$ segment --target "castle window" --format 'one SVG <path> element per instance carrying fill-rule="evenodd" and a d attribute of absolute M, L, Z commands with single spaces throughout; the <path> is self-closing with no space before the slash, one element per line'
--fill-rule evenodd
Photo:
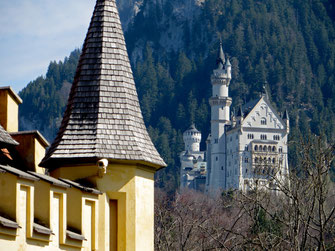
<path fill-rule="evenodd" d="M 258 147 L 259 146 L 255 145 L 254 150 L 257 151 L 258 151 Z"/>
<path fill-rule="evenodd" d="M 252 134 L 248 134 L 247 137 L 249 139 L 253 139 L 254 137 L 254 135 Z"/>
<path fill-rule="evenodd" d="M 282 153 L 282 147 L 280 147 L 279 150 L 280 153 Z"/>
<path fill-rule="evenodd" d="M 258 157 L 255 158 L 255 163 L 258 163 Z"/>
<path fill-rule="evenodd" d="M 218 161 L 218 157 L 216 157 L 216 161 Z"/>
<path fill-rule="evenodd" d="M 221 170 L 223 170 L 223 166 L 221 166 Z"/>
<path fill-rule="evenodd" d="M 215 139 L 215 144 L 219 143 L 218 142 L 218 139 Z"/>
<path fill-rule="evenodd" d="M 245 145 L 245 151 L 248 151 L 248 145 Z"/>
<path fill-rule="evenodd" d="M 248 163 L 249 161 L 248 157 L 245 158 L 245 163 Z"/>
<path fill-rule="evenodd" d="M 268 152 L 271 152 L 271 146 L 268 146 Z"/>
<path fill-rule="evenodd" d="M 272 148 L 273 153 L 274 152 L 276 151 L 276 147 L 274 145 Z"/>
<path fill-rule="evenodd" d="M 276 161 L 274 157 L 272 160 L 273 165 L 275 162 L 276 164 Z"/>
<path fill-rule="evenodd" d="M 265 145 L 263 148 L 264 153 L 265 152 L 267 151 L 267 147 Z"/>
<path fill-rule="evenodd" d="M 261 144 L 259 147 L 259 151 L 262 151 L 263 148 Z"/>
<path fill-rule="evenodd" d="M 273 139 L 279 141 L 280 140 L 280 136 L 279 135 L 275 135 L 274 134 Z"/>
<path fill-rule="evenodd" d="M 261 125 L 266 125 L 267 123 L 266 118 L 261 118 Z"/>
<path fill-rule="evenodd" d="M 248 169 L 246 169 L 245 172 L 246 174 L 248 171 Z"/>
<path fill-rule="evenodd" d="M 267 135 L 263 134 L 262 133 L 260 137 L 262 141 L 263 140 L 266 140 L 267 139 Z"/>

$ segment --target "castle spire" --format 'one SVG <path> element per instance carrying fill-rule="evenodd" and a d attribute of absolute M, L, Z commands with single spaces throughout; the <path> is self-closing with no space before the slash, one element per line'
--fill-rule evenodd
<path fill-rule="evenodd" d="M 40 165 L 44 167 L 51 168 L 61 164 L 67 164 L 83 160 L 93 162 L 102 158 L 118 160 L 127 160 L 144 162 L 148 165 L 158 168 L 166 165 L 155 148 L 149 136 L 144 123 L 141 111 L 126 47 L 123 33 L 115 0 L 97 0 L 92 19 L 84 43 L 65 113 L 57 136 Z"/>
<path fill-rule="evenodd" d="M 284 119 L 282 120 L 289 120 L 289 117 L 287 109 L 285 109 L 284 113 L 282 118 Z"/>
<path fill-rule="evenodd" d="M 225 57 L 222 47 L 222 43 L 220 40 L 220 43 L 217 59 L 216 58 L 217 69 L 223 69 L 225 64 Z"/>

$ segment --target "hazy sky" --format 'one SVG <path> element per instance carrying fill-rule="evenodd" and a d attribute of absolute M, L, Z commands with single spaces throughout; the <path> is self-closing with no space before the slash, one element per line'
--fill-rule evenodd
<path fill-rule="evenodd" d="M 46 74 L 47 68 L 50 62 L 54 60 L 58 61 L 69 55 L 71 51 L 82 46 L 94 7 L 95 0 L 0 0 L 0 86 L 6 86 L 10 85 L 17 92 L 23 88 L 31 81 L 37 77 Z"/>

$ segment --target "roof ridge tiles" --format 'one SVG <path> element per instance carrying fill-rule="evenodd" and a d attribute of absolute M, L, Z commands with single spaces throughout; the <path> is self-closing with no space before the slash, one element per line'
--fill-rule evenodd
<path fill-rule="evenodd" d="M 68 104 L 57 136 L 40 165 L 50 168 L 54 168 L 56 163 L 63 163 L 72 158 L 83 158 L 87 159 L 106 158 L 124 160 L 139 160 L 158 167 L 166 166 L 154 146 L 145 127 L 141 111 L 123 34 L 121 24 L 116 5 L 115 0 L 97 0 L 78 65 L 76 73 L 69 97 Z"/>

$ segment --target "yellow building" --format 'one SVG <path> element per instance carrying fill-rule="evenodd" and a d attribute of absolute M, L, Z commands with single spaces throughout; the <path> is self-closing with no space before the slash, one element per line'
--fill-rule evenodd
<path fill-rule="evenodd" d="M 165 165 L 152 143 L 144 125 L 115 0 L 97 0 L 95 8 L 85 41 L 63 120 L 56 138 L 44 156 L 48 143 L 37 131 L 25 132 L 18 132 L 18 105 L 23 101 L 8 87 L 0 88 L 0 150 L 0 250 L 154 250 L 154 173 Z"/>

